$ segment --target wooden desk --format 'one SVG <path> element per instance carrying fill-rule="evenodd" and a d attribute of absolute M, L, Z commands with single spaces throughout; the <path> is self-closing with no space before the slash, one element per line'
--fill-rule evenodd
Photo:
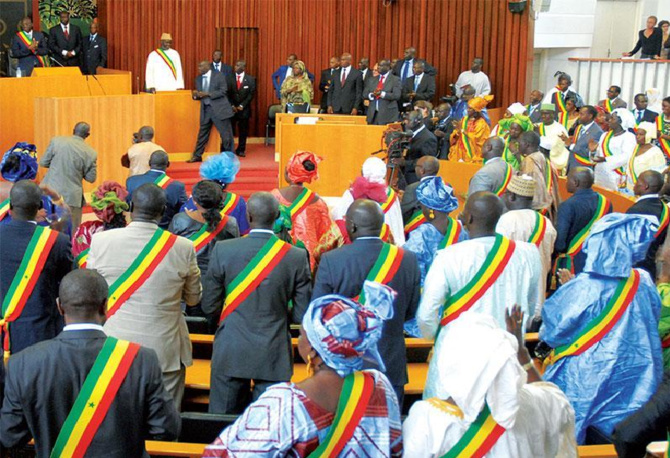
<path fill-rule="evenodd" d="M 405 341 L 407 348 L 419 348 L 421 349 L 432 348 L 434 343 L 433 341 L 419 338 L 405 338 Z M 190 334 L 190 339 L 192 344 L 201 345 L 212 345 L 214 340 L 214 335 L 206 334 Z M 296 348 L 298 340 L 297 338 L 292 338 L 291 340 L 294 348 Z"/>

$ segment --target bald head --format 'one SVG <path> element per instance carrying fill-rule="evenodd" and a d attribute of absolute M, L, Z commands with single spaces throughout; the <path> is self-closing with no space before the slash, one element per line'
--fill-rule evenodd
<path fill-rule="evenodd" d="M 663 186 L 664 182 L 662 174 L 656 171 L 648 170 L 640 174 L 634 188 L 635 195 L 639 196 L 653 194 L 658 194 Z"/>
<path fill-rule="evenodd" d="M 463 89 L 462 95 L 467 96 L 473 96 L 476 94 L 476 90 L 475 89 L 471 87 L 466 87 L 468 88 Z"/>
<path fill-rule="evenodd" d="M 151 169 L 166 171 L 170 164 L 168 155 L 165 151 L 157 150 L 152 153 L 149 160 L 149 165 Z"/>
<path fill-rule="evenodd" d="M 279 216 L 279 204 L 276 198 L 269 192 L 259 192 L 252 194 L 247 203 L 247 212 L 250 224 L 253 229 L 272 229 L 275 221 Z"/>
<path fill-rule="evenodd" d="M 153 139 L 154 135 L 154 131 L 153 127 L 149 126 L 142 126 L 138 132 L 140 137 L 143 141 L 150 141 Z"/>
<path fill-rule="evenodd" d="M 166 192 L 154 183 L 145 183 L 135 190 L 132 194 L 132 219 L 139 221 L 152 221 L 157 222 L 162 218 L 166 205 Z"/>
<path fill-rule="evenodd" d="M 80 137 L 85 139 L 86 138 L 90 135 L 90 125 L 85 122 L 78 122 L 75 126 L 73 130 L 73 134 Z"/>
<path fill-rule="evenodd" d="M 106 316 L 106 306 L 108 294 L 108 285 L 104 278 L 95 270 L 79 269 L 71 272 L 63 278 L 60 284 L 58 302 L 59 310 L 65 317 L 66 324 L 89 322 L 103 324 Z"/>
<path fill-rule="evenodd" d="M 12 218 L 16 220 L 27 221 L 31 221 L 35 219 L 38 211 L 42 206 L 42 200 L 41 202 L 42 193 L 38 185 L 29 180 L 22 180 L 15 183 L 10 190 L 10 206 Z"/>
<path fill-rule="evenodd" d="M 384 223 L 384 215 L 379 204 L 371 200 L 365 199 L 358 199 L 351 204 L 346 214 L 346 228 L 350 238 L 352 241 L 360 237 L 366 236 L 379 237 L 382 227 Z"/>
<path fill-rule="evenodd" d="M 487 160 L 497 157 L 502 157 L 504 150 L 505 145 L 503 140 L 498 136 L 494 136 L 486 140 L 483 146 L 482 151 L 482 157 Z"/>
<path fill-rule="evenodd" d="M 415 168 L 415 172 L 418 178 L 420 179 L 427 176 L 435 176 L 439 171 L 439 161 L 436 157 L 432 156 L 422 156 L 417 162 Z"/>
<path fill-rule="evenodd" d="M 494 235 L 497 223 L 504 211 L 504 203 L 499 197 L 492 193 L 487 191 L 474 192 L 470 197 L 468 197 L 462 216 L 462 220 L 471 238 Z"/>
<path fill-rule="evenodd" d="M 567 188 L 568 192 L 573 193 L 580 189 L 589 189 L 593 186 L 594 180 L 594 176 L 592 170 L 586 167 L 573 167 L 570 171 L 567 177 Z"/>

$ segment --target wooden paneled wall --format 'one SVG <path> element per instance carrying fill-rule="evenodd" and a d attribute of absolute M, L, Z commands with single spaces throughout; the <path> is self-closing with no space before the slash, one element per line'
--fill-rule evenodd
<path fill-rule="evenodd" d="M 318 79 L 321 69 L 327 68 L 329 56 L 351 51 L 356 62 L 365 55 L 374 62 L 384 57 L 401 57 L 404 48 L 410 45 L 417 47 L 419 58 L 424 58 L 438 69 L 438 95 L 445 95 L 449 84 L 454 82 L 461 71 L 467 69 L 475 55 L 485 59 L 484 71 L 490 76 L 496 99 L 492 106 L 506 106 L 513 102 L 526 100 L 531 66 L 533 22 L 527 9 L 522 15 L 509 13 L 507 6 L 508 0 L 397 0 L 388 6 L 380 0 L 98 0 L 99 19 L 109 44 L 109 66 L 133 71 L 135 90 L 143 86 L 145 61 L 149 51 L 158 46 L 161 32 L 170 32 L 174 39 L 174 47 L 181 53 L 187 88 L 192 88 L 198 60 L 209 58 L 216 45 L 216 27 L 258 27 L 260 38 L 259 54 L 257 110 L 251 134 L 261 134 L 266 121 L 267 106 L 276 102 L 270 76 L 290 53 L 296 53 Z M 223 56 L 229 64 L 240 58 L 253 59 L 248 56 Z"/>

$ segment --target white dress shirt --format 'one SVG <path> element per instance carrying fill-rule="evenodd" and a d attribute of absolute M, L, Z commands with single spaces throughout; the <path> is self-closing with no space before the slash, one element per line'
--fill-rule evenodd
<path fill-rule="evenodd" d="M 65 35 L 66 32 L 69 36 L 69 24 L 67 25 L 60 23 L 61 27 Z M 62 55 L 65 56 L 69 53 L 68 52 L 67 50 L 62 50 Z M 73 50 L 71 51 L 73 56 L 77 53 Z M 32 30 L 31 33 L 32 35 Z"/>
<path fill-rule="evenodd" d="M 464 86 L 469 85 L 475 89 L 475 96 L 482 96 L 490 94 L 491 90 L 490 82 L 488 77 L 485 73 L 481 71 L 474 73 L 470 70 L 466 70 L 460 74 L 455 84 L 457 97 L 461 98 Z"/>
<path fill-rule="evenodd" d="M 157 91 L 172 91 L 184 89 L 184 83 L 182 67 L 179 53 L 173 49 L 168 49 L 165 53 L 171 60 L 175 67 L 177 75 L 176 79 L 171 70 L 163 59 L 155 50 L 150 53 L 147 59 L 145 77 L 145 84 L 147 89 L 153 88 Z"/>

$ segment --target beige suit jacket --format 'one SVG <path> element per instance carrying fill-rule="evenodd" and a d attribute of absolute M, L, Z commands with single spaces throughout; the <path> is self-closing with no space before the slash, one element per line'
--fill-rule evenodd
<path fill-rule="evenodd" d="M 149 278 L 121 307 L 105 324 L 104 329 L 108 335 L 133 342 L 152 349 L 156 352 L 163 372 L 169 372 L 179 370 L 182 364 L 189 367 L 192 363 L 192 349 L 186 324 L 181 308 L 182 299 L 189 305 L 195 305 L 199 303 L 201 296 L 200 272 L 192 242 L 185 238 L 179 236 L 177 241 L 160 264 Z M 158 228 L 157 224 L 141 222 L 132 222 L 127 228 L 104 231 L 93 236 L 86 268 L 97 270 L 110 285 L 126 271 Z"/>

